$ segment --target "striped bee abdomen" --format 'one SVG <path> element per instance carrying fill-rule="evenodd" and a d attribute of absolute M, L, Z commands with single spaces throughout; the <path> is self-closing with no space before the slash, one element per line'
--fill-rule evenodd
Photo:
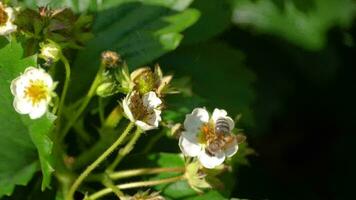
<path fill-rule="evenodd" d="M 230 126 L 226 119 L 227 118 L 218 118 L 215 125 L 215 132 L 218 133 L 229 134 L 230 132 Z"/>

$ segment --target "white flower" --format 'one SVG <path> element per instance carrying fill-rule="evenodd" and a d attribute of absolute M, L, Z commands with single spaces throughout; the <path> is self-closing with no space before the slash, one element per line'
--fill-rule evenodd
<path fill-rule="evenodd" d="M 197 157 L 201 164 L 206 168 L 214 168 L 223 163 L 226 157 L 231 157 L 237 152 L 238 148 L 236 137 L 231 132 L 234 127 L 234 122 L 231 118 L 227 116 L 227 112 L 225 110 L 215 109 L 211 117 L 205 108 L 195 108 L 191 114 L 187 114 L 184 123 L 185 130 L 180 137 L 179 141 L 179 145 L 184 155 L 192 157 Z"/>
<path fill-rule="evenodd" d="M 162 103 L 161 99 L 158 98 L 155 92 L 152 91 L 147 93 L 142 96 L 135 90 L 127 95 L 123 101 L 123 106 L 124 112 L 130 121 L 135 122 L 136 125 L 145 131 L 157 128 L 161 119 L 161 111 L 159 107 Z"/>
<path fill-rule="evenodd" d="M 35 119 L 39 118 L 45 114 L 47 110 L 48 104 L 50 103 L 54 88 L 55 88 L 55 84 L 53 81 L 51 76 L 42 69 L 40 69 L 33 67 L 28 67 L 23 74 L 18 77 L 12 81 L 10 89 L 15 98 L 14 97 L 13 105 L 16 111 L 21 114 L 29 114 L 30 119 Z"/>
<path fill-rule="evenodd" d="M 13 24 L 15 17 L 13 8 L 9 7 L 5 7 L 0 1 L 0 35 L 7 35 L 17 30 L 17 26 Z"/>

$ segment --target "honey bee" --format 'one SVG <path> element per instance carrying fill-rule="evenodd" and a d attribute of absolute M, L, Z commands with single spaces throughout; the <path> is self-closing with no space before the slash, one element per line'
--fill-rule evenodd
<path fill-rule="evenodd" d="M 230 133 L 230 126 L 226 119 L 224 118 L 218 118 L 215 125 L 215 136 L 213 140 L 209 142 L 205 150 L 207 153 L 208 154 L 212 156 L 216 155 L 219 151 L 228 147 L 233 144 L 236 140 L 236 136 Z"/>

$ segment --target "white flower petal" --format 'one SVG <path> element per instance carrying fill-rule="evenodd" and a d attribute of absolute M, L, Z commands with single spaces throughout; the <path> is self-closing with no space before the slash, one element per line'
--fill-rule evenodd
<path fill-rule="evenodd" d="M 32 119 L 36 119 L 41 117 L 46 113 L 48 104 L 47 103 L 46 101 L 43 101 L 41 102 L 34 107 L 33 106 L 33 110 L 29 113 L 30 118 Z"/>
<path fill-rule="evenodd" d="M 51 87 L 52 89 L 53 84 L 53 80 L 51 76 L 47 73 L 43 73 L 42 78 L 41 78 L 50 90 Z"/>
<path fill-rule="evenodd" d="M 234 121 L 231 117 L 227 116 L 226 115 L 225 119 L 228 124 L 229 124 L 230 130 L 231 131 L 234 129 L 235 125 Z"/>
<path fill-rule="evenodd" d="M 206 110 L 205 108 L 197 108 L 193 110 L 191 114 L 187 114 L 184 123 L 184 127 L 187 131 L 192 132 L 197 132 L 203 123 L 207 123 L 209 119 L 209 114 Z"/>
<path fill-rule="evenodd" d="M 212 117 L 211 117 L 214 122 L 218 121 L 216 120 L 220 118 L 225 118 L 227 114 L 227 112 L 225 110 L 221 109 L 219 109 L 215 108 L 213 112 Z"/>
<path fill-rule="evenodd" d="M 161 111 L 157 109 L 154 109 L 152 113 L 153 114 L 151 114 L 146 117 L 148 119 L 144 120 L 148 123 L 146 124 L 149 124 L 155 127 L 158 127 L 159 123 L 161 120 L 161 115 L 160 117 Z"/>
<path fill-rule="evenodd" d="M 225 149 L 225 156 L 228 157 L 232 157 L 238 150 L 238 144 L 235 138 L 235 141 L 231 144 Z"/>
<path fill-rule="evenodd" d="M 122 103 L 122 106 L 125 114 L 128 119 L 132 122 L 136 121 L 135 120 L 131 111 L 129 107 L 129 104 L 131 96 L 132 93 L 131 93 L 127 95 L 124 99 Z"/>
<path fill-rule="evenodd" d="M 8 21 L 12 21 L 10 22 L 14 21 L 15 18 L 14 11 L 11 7 L 7 7 L 3 10 L 7 13 L 8 17 Z"/>
<path fill-rule="evenodd" d="M 15 95 L 17 94 L 16 90 L 18 83 L 19 79 L 20 81 L 21 76 L 19 77 L 15 78 L 17 79 L 12 80 L 10 87 L 11 92 L 14 96 Z"/>
<path fill-rule="evenodd" d="M 33 109 L 33 107 L 32 102 L 28 101 L 24 99 L 22 99 L 15 97 L 14 102 L 13 100 L 13 104 L 15 111 L 21 114 L 29 114 Z"/>
<path fill-rule="evenodd" d="M 197 137 L 192 137 L 190 133 L 183 132 L 179 139 L 179 146 L 183 154 L 187 156 L 193 157 L 197 156 L 201 153 L 202 149 L 201 145 L 198 142 L 198 141 Z"/>
<path fill-rule="evenodd" d="M 218 152 L 216 155 L 212 156 L 208 154 L 204 151 L 201 151 L 200 155 L 198 157 L 199 160 L 202 165 L 206 168 L 211 169 L 216 167 L 223 163 L 225 159 L 225 153 L 222 151 Z"/>
<path fill-rule="evenodd" d="M 14 95 L 20 98 L 24 98 L 25 96 L 25 90 L 26 88 L 29 84 L 29 79 L 25 76 L 22 75 L 12 81 L 11 84 L 11 88 L 13 95 Z"/>
<path fill-rule="evenodd" d="M 161 106 L 162 102 L 161 99 L 157 97 L 156 93 L 151 91 L 151 92 L 146 93 L 143 97 L 142 99 L 143 101 L 143 105 L 148 108 L 152 108 L 150 109 L 157 108 L 160 104 Z"/>
<path fill-rule="evenodd" d="M 144 131 L 152 130 L 153 129 L 157 128 L 157 126 L 153 126 L 146 123 L 142 121 L 138 120 L 135 122 L 136 126 L 137 126 Z"/>

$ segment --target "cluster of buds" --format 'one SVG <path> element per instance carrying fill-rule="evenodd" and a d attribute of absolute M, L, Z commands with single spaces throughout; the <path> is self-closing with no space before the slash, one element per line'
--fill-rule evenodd
<path fill-rule="evenodd" d="M 34 10 L 26 8 L 21 10 L 17 15 L 16 22 L 18 29 L 30 39 L 35 38 L 38 40 L 46 41 L 47 39 L 54 41 L 64 47 L 69 48 L 73 48 L 77 49 L 83 47 L 86 41 L 87 41 L 93 37 L 93 35 L 90 31 L 92 20 L 93 22 L 93 17 L 88 15 L 77 15 L 71 10 L 67 8 L 57 9 L 52 9 L 48 7 L 41 7 L 37 10 Z"/>
<path fill-rule="evenodd" d="M 140 128 L 145 131 L 157 128 L 161 120 L 162 98 L 165 94 L 169 92 L 169 84 L 173 76 L 163 76 L 162 71 L 158 65 L 155 66 L 154 70 L 148 67 L 144 67 L 137 69 L 130 74 L 128 67 L 125 62 L 122 61 L 120 55 L 115 52 L 109 51 L 102 52 L 102 65 L 104 65 L 105 69 L 102 74 L 101 78 L 101 82 L 96 91 L 97 95 L 104 97 L 110 96 L 117 93 L 122 93 L 127 95 L 122 102 L 122 106 L 125 114 L 128 119 L 136 124 Z"/>

